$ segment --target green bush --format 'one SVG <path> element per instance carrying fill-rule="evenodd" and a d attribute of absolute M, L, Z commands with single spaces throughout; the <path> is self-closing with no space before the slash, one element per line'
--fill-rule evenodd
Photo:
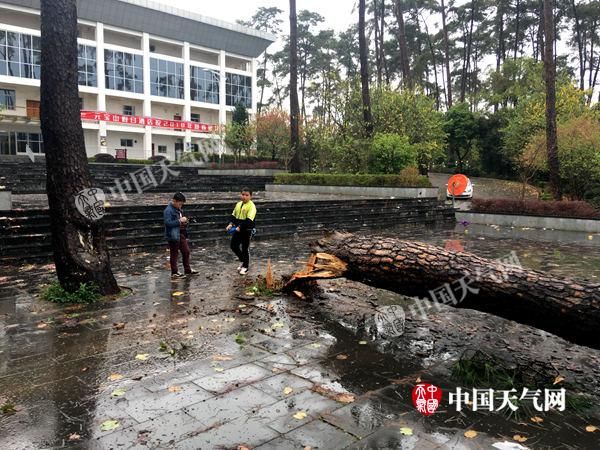
<path fill-rule="evenodd" d="M 41 295 L 42 299 L 56 303 L 67 304 L 71 304 L 94 303 L 99 300 L 101 296 L 97 286 L 92 283 L 81 283 L 78 289 L 74 292 L 68 292 L 62 287 L 58 281 L 55 281 L 45 288 Z"/>
<path fill-rule="evenodd" d="M 310 173 L 290 174 L 279 174 L 275 175 L 274 182 L 277 184 L 283 184 L 290 185 L 294 184 L 315 185 L 352 186 L 379 187 L 431 187 L 431 184 L 426 176 L 418 175 L 416 169 L 406 169 L 402 173 L 397 175 L 383 174 L 314 174 Z"/>
<path fill-rule="evenodd" d="M 371 147 L 371 155 L 369 163 L 370 172 L 374 173 L 393 174 L 399 173 L 403 169 L 410 166 L 416 166 L 417 162 L 417 148 L 409 143 L 408 137 L 393 133 L 377 133 L 373 139 Z"/>

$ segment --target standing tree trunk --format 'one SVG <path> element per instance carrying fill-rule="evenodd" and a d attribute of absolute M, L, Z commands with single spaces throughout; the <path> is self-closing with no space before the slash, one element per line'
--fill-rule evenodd
<path fill-rule="evenodd" d="M 101 293 L 107 295 L 119 293 L 119 288 L 110 268 L 110 261 L 102 219 L 94 220 L 85 216 L 78 211 L 76 204 L 77 193 L 93 187 L 86 155 L 84 137 L 80 116 L 78 84 L 77 12 L 75 0 L 41 0 L 41 126 L 46 157 L 47 177 L 47 193 L 49 206 L 54 258 L 58 279 L 65 290 L 72 292 L 78 289 L 82 283 L 94 283 Z"/>
<path fill-rule="evenodd" d="M 406 38 L 405 28 L 403 16 L 403 11 L 401 3 L 402 0 L 396 0 L 394 10 L 398 25 L 398 36 L 397 36 L 400 52 L 401 68 L 404 86 L 412 88 L 412 80 L 410 71 L 410 67 L 408 49 Z"/>
<path fill-rule="evenodd" d="M 444 43 L 445 60 L 446 74 L 447 96 L 447 108 L 451 108 L 453 103 L 452 98 L 452 83 L 450 67 L 450 52 L 448 32 L 446 21 L 446 8 L 443 0 L 441 0 L 442 29 L 443 33 Z"/>
<path fill-rule="evenodd" d="M 583 43 L 579 18 L 576 4 L 575 0 L 571 0 L 571 5 L 573 14 L 575 29 L 575 38 L 577 45 L 578 49 L 579 63 L 579 86 L 581 90 L 584 90 L 585 69 L 585 65 Z"/>
<path fill-rule="evenodd" d="M 546 86 L 546 139 L 550 186 L 553 196 L 555 200 L 562 200 L 562 195 L 560 180 L 557 137 L 556 112 L 556 88 L 555 84 L 556 70 L 554 55 L 554 32 L 552 0 L 543 0 L 544 42 L 544 75 Z"/>
<path fill-rule="evenodd" d="M 296 0 L 290 0 L 290 54 L 289 56 L 290 72 L 290 142 L 292 157 L 290 164 L 290 171 L 294 173 L 300 173 L 302 168 L 300 153 L 301 149 L 300 145 L 299 126 L 299 106 L 297 84 L 298 77 L 297 28 Z"/>
<path fill-rule="evenodd" d="M 520 42 L 519 38 L 520 30 L 520 11 L 521 7 L 520 0 L 516 0 L 515 13 L 515 35 L 514 50 L 513 59 L 515 59 L 516 60 L 519 47 L 519 42 Z"/>
<path fill-rule="evenodd" d="M 362 90 L 363 117 L 366 137 L 371 137 L 373 133 L 373 125 L 369 87 L 368 56 L 368 50 L 365 33 L 365 20 L 366 0 L 359 0 L 359 37 L 360 71 Z"/>

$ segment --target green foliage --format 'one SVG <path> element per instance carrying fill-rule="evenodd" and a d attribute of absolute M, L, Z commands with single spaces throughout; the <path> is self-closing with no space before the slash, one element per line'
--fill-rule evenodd
<path fill-rule="evenodd" d="M 290 139 L 289 114 L 282 110 L 273 109 L 264 112 L 257 116 L 256 121 L 256 144 L 258 156 L 267 157 L 273 160 L 278 160 L 287 161 L 290 156 Z"/>
<path fill-rule="evenodd" d="M 566 193 L 575 199 L 582 200 L 586 195 L 593 198 L 594 188 L 600 185 L 600 120 L 587 116 L 580 116 L 559 125 L 557 130 L 558 140 L 558 152 L 561 183 Z M 544 131 L 539 131 L 531 140 L 523 156 L 528 159 L 542 171 L 547 171 L 547 162 L 545 154 L 546 138 Z"/>
<path fill-rule="evenodd" d="M 57 280 L 45 288 L 41 295 L 42 299 L 55 303 L 68 304 L 84 304 L 97 302 L 101 297 L 98 287 L 92 283 L 81 283 L 78 289 L 73 292 L 67 292 Z"/>
<path fill-rule="evenodd" d="M 227 125 L 225 135 L 225 142 L 232 151 L 238 160 L 242 152 L 245 152 L 247 156 L 254 145 L 255 133 L 251 124 L 242 124 L 234 122 Z"/>
<path fill-rule="evenodd" d="M 444 130 L 447 134 L 447 143 L 448 155 L 452 163 L 462 172 L 469 164 L 469 160 L 477 150 L 477 145 L 480 133 L 478 116 L 471 112 L 467 103 L 459 103 L 450 108 L 445 115 Z"/>
<path fill-rule="evenodd" d="M 369 163 L 370 172 L 375 173 L 394 174 L 398 173 L 403 169 L 410 166 L 416 166 L 418 149 L 408 142 L 408 137 L 396 134 L 378 133 L 373 137 L 371 156 Z"/>
<path fill-rule="evenodd" d="M 397 175 L 392 175 L 384 174 L 380 175 L 370 174 L 324 174 L 320 173 L 284 174 L 276 174 L 274 182 L 277 184 L 294 184 L 317 185 L 349 186 L 398 187 L 431 187 L 431 184 L 426 176 L 419 175 L 415 169 L 406 171 L 406 169 Z"/>
<path fill-rule="evenodd" d="M 247 125 L 249 122 L 249 117 L 246 106 L 242 102 L 238 102 L 235 106 L 232 116 L 232 123 L 240 125 Z"/>

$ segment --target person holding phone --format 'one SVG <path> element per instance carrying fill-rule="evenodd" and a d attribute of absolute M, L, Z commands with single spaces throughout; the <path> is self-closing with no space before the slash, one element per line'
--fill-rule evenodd
<path fill-rule="evenodd" d="M 174 279 L 184 277 L 178 270 L 178 253 L 181 252 L 183 261 L 184 272 L 187 276 L 198 273 L 190 267 L 190 251 L 188 241 L 187 227 L 189 222 L 187 217 L 184 216 L 182 208 L 186 201 L 185 197 L 180 191 L 174 194 L 170 203 L 165 209 L 163 214 L 165 229 L 165 237 L 168 243 L 170 252 L 170 256 L 171 278 Z"/>

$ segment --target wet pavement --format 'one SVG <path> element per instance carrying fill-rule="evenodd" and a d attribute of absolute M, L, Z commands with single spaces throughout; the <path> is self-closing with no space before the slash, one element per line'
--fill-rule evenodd
<path fill-rule="evenodd" d="M 493 448 L 491 444 L 507 441 L 515 444 L 514 435 L 520 433 L 529 437 L 521 445 L 531 448 L 598 448 L 597 433 L 588 433 L 581 427 L 588 423 L 600 427 L 597 413 L 572 413 L 572 420 L 531 422 L 529 417 L 510 418 L 499 414 L 462 414 L 446 410 L 427 419 L 412 407 L 409 387 L 397 380 L 410 379 L 413 384 L 422 372 L 423 362 L 413 357 L 394 360 L 374 342 L 361 341 L 352 331 L 320 315 L 317 306 L 287 295 L 259 296 L 252 287 L 256 276 L 264 273 L 269 258 L 277 275 L 287 274 L 302 266 L 307 257 L 309 237 L 255 243 L 252 253 L 255 262 L 248 278 L 238 276 L 225 239 L 216 246 L 193 248 L 193 261 L 199 275 L 172 282 L 168 274 L 167 252 L 141 253 L 115 259 L 112 266 L 120 284 L 132 290 L 130 295 L 94 305 L 61 307 L 38 299 L 39 285 L 53 279 L 53 265 L 32 265 L 0 269 L 0 414 L 0 449 L 77 448 L 119 449 L 132 448 L 223 449 L 231 448 L 282 449 L 336 449 L 347 448 L 408 449 Z M 453 229 L 403 228 L 382 232 L 497 258 L 515 250 L 524 266 L 564 275 L 597 279 L 600 275 L 600 235 L 582 241 L 578 235 L 561 243 L 512 238 L 511 230 L 494 230 L 489 236 L 460 226 Z M 479 431 L 475 437 L 464 436 L 471 429 Z"/>

